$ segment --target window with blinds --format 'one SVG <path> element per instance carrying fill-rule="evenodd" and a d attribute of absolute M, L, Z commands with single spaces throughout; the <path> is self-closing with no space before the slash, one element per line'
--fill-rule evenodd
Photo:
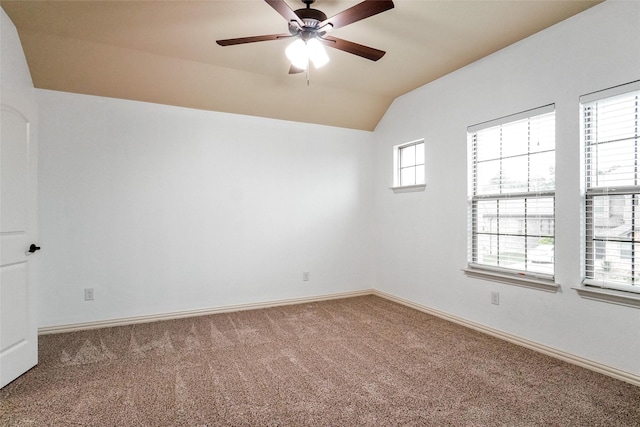
<path fill-rule="evenodd" d="M 555 105 L 550 105 L 467 128 L 470 153 L 469 211 L 469 235 L 468 262 L 471 267 L 552 280 L 554 275 L 555 211 Z"/>
<path fill-rule="evenodd" d="M 582 133 L 585 149 L 585 168 L 586 188 L 585 207 L 586 219 L 585 284 L 607 288 L 636 292 L 640 292 L 640 173 L 639 169 L 640 129 L 640 81 L 631 83 L 581 97 Z"/>

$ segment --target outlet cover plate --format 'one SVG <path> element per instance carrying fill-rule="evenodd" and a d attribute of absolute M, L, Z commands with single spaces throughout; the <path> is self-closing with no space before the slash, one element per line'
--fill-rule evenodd
<path fill-rule="evenodd" d="M 499 305 L 499 293 L 497 292 L 491 292 L 491 304 L 495 305 Z"/>

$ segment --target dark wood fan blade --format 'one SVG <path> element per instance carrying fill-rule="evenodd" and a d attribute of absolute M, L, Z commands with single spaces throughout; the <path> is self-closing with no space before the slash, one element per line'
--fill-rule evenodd
<path fill-rule="evenodd" d="M 306 70 L 298 68 L 292 65 L 291 66 L 288 74 L 298 74 L 303 72 Z"/>
<path fill-rule="evenodd" d="M 335 15 L 320 23 L 319 26 L 323 31 L 329 31 L 333 29 L 339 28 L 355 22 L 375 15 L 390 9 L 394 8 L 394 4 L 392 0 L 366 0 L 358 4 Z"/>
<path fill-rule="evenodd" d="M 283 38 L 288 38 L 293 36 L 288 33 L 283 34 L 279 34 L 258 36 L 247 37 L 230 39 L 221 40 L 217 40 L 216 43 L 221 46 L 226 46 L 257 42 L 273 40 L 277 40 Z"/>
<path fill-rule="evenodd" d="M 265 0 L 268 4 L 287 20 L 287 22 L 294 21 L 298 22 L 301 27 L 305 24 L 303 22 L 287 4 L 284 0 Z"/>
<path fill-rule="evenodd" d="M 317 39 L 322 43 L 327 46 L 335 48 L 349 53 L 354 54 L 373 61 L 377 61 L 384 56 L 386 52 L 384 51 L 369 47 L 345 40 L 329 36 L 325 36 L 325 37 Z"/>

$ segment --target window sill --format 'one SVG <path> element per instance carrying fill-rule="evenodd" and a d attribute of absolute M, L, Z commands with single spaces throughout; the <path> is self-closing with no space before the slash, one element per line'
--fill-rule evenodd
<path fill-rule="evenodd" d="M 571 288 L 577 291 L 579 295 L 583 298 L 616 304 L 634 308 L 640 308 L 640 294 L 636 294 L 632 292 L 621 291 L 590 286 L 579 286 Z"/>
<path fill-rule="evenodd" d="M 474 278 L 525 287 L 555 293 L 560 289 L 560 286 L 553 281 L 541 278 L 520 276 L 515 274 L 505 274 L 492 271 L 474 268 L 466 268 L 462 271 L 468 276 Z"/>
<path fill-rule="evenodd" d="M 413 192 L 424 191 L 426 187 L 426 184 L 420 184 L 418 185 L 414 185 L 398 187 L 391 187 L 390 189 L 395 193 L 400 193 Z"/>

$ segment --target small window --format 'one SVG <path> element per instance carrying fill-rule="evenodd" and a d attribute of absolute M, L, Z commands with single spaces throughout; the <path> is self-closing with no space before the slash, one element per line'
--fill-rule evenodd
<path fill-rule="evenodd" d="M 394 188 L 421 186 L 425 185 L 425 160 L 424 141 L 420 140 L 394 147 Z"/>
<path fill-rule="evenodd" d="M 640 169 L 640 81 L 581 96 L 582 136 L 585 149 L 585 180 L 586 187 L 585 204 L 586 222 L 585 275 L 584 285 L 634 292 L 640 292 Z"/>

